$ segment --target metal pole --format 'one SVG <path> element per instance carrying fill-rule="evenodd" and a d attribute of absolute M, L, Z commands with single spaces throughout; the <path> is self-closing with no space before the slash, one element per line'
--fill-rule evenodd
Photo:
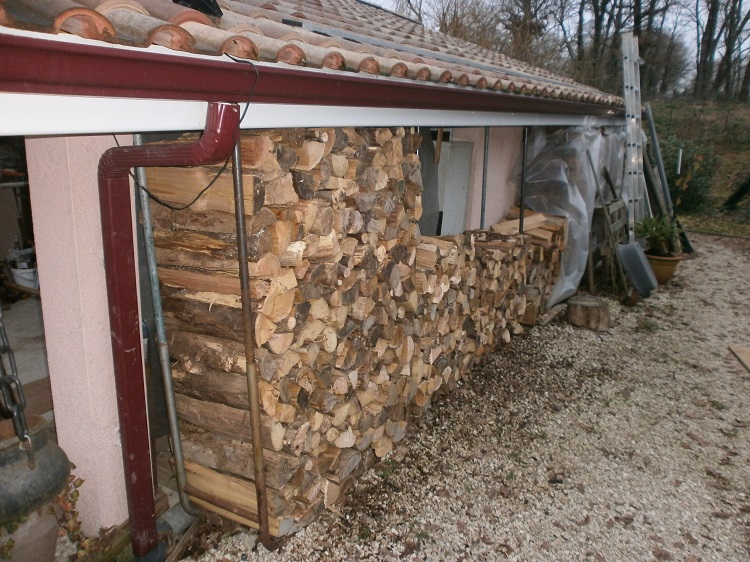
<path fill-rule="evenodd" d="M 667 215 L 671 219 L 673 212 L 673 206 L 661 152 L 650 103 L 646 103 L 645 108 L 650 134 L 652 139 L 658 174 L 661 181 L 666 205 Z"/>
<path fill-rule="evenodd" d="M 255 366 L 254 329 L 250 298 L 250 282 L 246 236 L 244 197 L 240 143 L 238 138 L 233 153 L 232 164 L 235 206 L 236 229 L 241 292 L 242 313 L 244 332 L 244 343 L 246 359 L 246 371 L 253 452 L 254 472 L 261 543 L 269 550 L 273 550 L 275 546 L 269 531 L 267 491 L 265 477 L 265 471 L 261 430 L 261 418 L 257 371 Z"/>
<path fill-rule="evenodd" d="M 196 516 L 200 513 L 191 503 L 185 491 L 186 478 L 183 453 L 177 418 L 173 381 L 162 306 L 157 269 L 152 223 L 150 211 L 149 197 L 145 189 L 141 189 L 136 186 L 140 199 L 142 220 L 151 296 L 153 306 L 161 371 L 164 388 L 170 437 L 175 465 L 175 470 L 179 500 L 182 507 L 188 514 Z M 135 172 L 136 183 L 147 189 L 147 183 L 144 167 L 136 167 Z M 134 133 L 133 137 L 134 145 L 138 146 L 142 145 L 142 136 Z"/>
<path fill-rule="evenodd" d="M 483 170 L 482 183 L 481 202 L 481 206 L 480 229 L 485 229 L 485 224 L 486 198 L 487 188 L 488 163 L 489 145 L 489 138 L 490 128 L 485 126 L 484 133 L 484 151 Z"/>
<path fill-rule="evenodd" d="M 526 172 L 527 162 L 528 132 L 528 127 L 523 127 L 522 167 L 521 174 L 520 197 L 519 229 L 519 233 L 524 233 L 524 219 L 525 197 Z"/>

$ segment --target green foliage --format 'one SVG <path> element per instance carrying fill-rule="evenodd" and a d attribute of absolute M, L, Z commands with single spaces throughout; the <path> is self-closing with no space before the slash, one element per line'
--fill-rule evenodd
<path fill-rule="evenodd" d="M 76 547 L 76 552 L 70 559 L 75 560 L 89 559 L 106 551 L 109 547 L 109 538 L 116 528 L 101 529 L 98 537 L 89 537 L 82 530 L 77 507 L 77 503 L 79 499 L 79 488 L 84 484 L 84 480 L 71 473 L 65 487 L 54 501 L 50 509 L 57 519 L 60 528 L 59 533 L 66 536 Z M 71 468 L 76 468 L 71 463 Z"/>
<path fill-rule="evenodd" d="M 659 330 L 659 326 L 657 322 L 650 318 L 643 316 L 637 318 L 635 327 L 636 331 L 641 332 L 653 333 Z"/>
<path fill-rule="evenodd" d="M 713 146 L 699 139 L 689 139 L 681 138 L 671 135 L 661 140 L 660 145 L 668 182 L 673 202 L 679 211 L 693 213 L 705 212 L 710 202 L 709 197 L 712 181 L 717 165 L 717 159 Z M 682 149 L 682 161 L 679 175 L 676 168 L 679 149 Z"/>
<path fill-rule="evenodd" d="M 26 520 L 26 517 L 6 523 L 0 527 L 0 560 L 8 560 L 12 558 L 15 542 L 11 535 L 17 530 L 18 526 Z M 8 534 L 8 539 L 3 537 Z"/>
<path fill-rule="evenodd" d="M 676 223 L 662 216 L 656 216 L 652 217 L 647 217 L 635 225 L 635 234 L 638 239 L 645 239 L 646 243 L 646 253 L 662 256 L 675 256 L 680 254 L 682 250 Z"/>

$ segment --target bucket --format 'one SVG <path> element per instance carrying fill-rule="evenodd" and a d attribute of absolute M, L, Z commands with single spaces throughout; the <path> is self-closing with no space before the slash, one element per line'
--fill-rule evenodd
<path fill-rule="evenodd" d="M 38 289 L 39 287 L 37 272 L 36 268 L 21 269 L 11 268 L 11 272 L 14 282 L 18 285 L 34 289 Z"/>
<path fill-rule="evenodd" d="M 21 518 L 55 498 L 66 485 L 70 471 L 70 464 L 64 452 L 49 436 L 46 420 L 40 416 L 29 416 L 27 420 L 29 437 L 34 454 L 34 462 L 31 466 L 25 449 L 21 448 L 11 420 L 0 420 L 0 481 L 4 484 L 0 488 L 0 525 Z"/>
<path fill-rule="evenodd" d="M 618 244 L 617 251 L 624 269 L 633 286 L 640 296 L 645 298 L 649 296 L 652 290 L 656 289 L 658 284 L 652 269 L 642 248 L 638 242 L 633 242 L 626 244 Z"/>

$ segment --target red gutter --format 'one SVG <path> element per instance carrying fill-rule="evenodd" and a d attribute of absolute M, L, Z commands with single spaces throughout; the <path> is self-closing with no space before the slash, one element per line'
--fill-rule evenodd
<path fill-rule="evenodd" d="M 129 174 L 130 168 L 138 166 L 175 166 L 217 163 L 227 158 L 236 143 L 240 114 L 238 105 L 213 103 L 209 105 L 205 130 L 199 141 L 188 143 L 175 143 L 111 148 L 102 155 L 98 169 L 101 216 L 112 347 L 127 496 L 133 551 L 137 559 L 153 552 L 158 547 L 148 427 L 142 365 L 140 325 L 134 252 Z"/>
<path fill-rule="evenodd" d="M 621 114 L 623 109 L 603 104 L 571 101 L 463 87 L 455 87 L 404 79 L 400 80 L 342 72 L 309 71 L 285 66 L 260 64 L 253 66 L 216 57 L 216 60 L 180 55 L 170 55 L 138 50 L 72 43 L 0 33 L 0 92 L 11 92 L 137 98 L 245 102 L 253 87 L 253 102 L 263 103 L 475 111 L 538 113 L 545 114 L 608 115 Z"/>

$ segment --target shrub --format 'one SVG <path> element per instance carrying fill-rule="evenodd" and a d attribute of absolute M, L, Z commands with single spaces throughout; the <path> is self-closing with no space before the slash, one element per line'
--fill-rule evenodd
<path fill-rule="evenodd" d="M 645 252 L 659 256 L 675 256 L 680 254 L 682 250 L 677 227 L 674 221 L 672 221 L 662 216 L 655 216 L 651 217 L 645 217 L 642 221 L 635 224 L 635 236 L 640 239 L 645 239 L 647 247 Z"/>
<path fill-rule="evenodd" d="M 679 211 L 691 213 L 706 212 L 709 204 L 709 194 L 713 176 L 717 166 L 717 157 L 712 146 L 698 139 L 687 140 L 671 135 L 661 140 L 660 145 L 668 182 L 673 203 Z M 682 159 L 680 175 L 676 169 L 678 150 L 682 149 Z"/>

